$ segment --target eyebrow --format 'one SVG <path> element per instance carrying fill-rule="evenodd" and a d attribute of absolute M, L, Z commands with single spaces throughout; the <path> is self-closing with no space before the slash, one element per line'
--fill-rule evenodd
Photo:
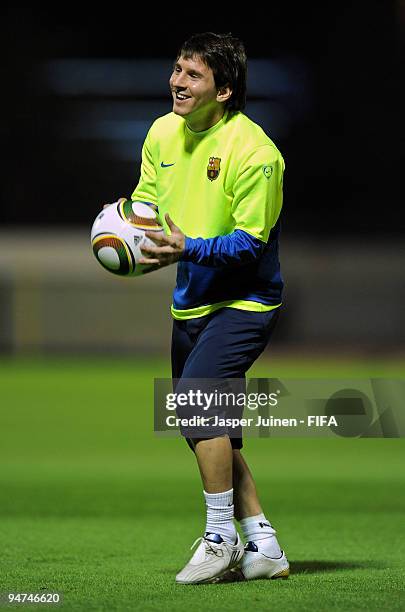
<path fill-rule="evenodd" d="M 204 77 L 204 74 L 195 69 L 191 68 L 185 69 L 186 71 L 186 72 L 195 74 L 201 77 Z M 179 67 L 182 68 L 178 61 L 175 61 L 173 65 L 173 68 Z"/>

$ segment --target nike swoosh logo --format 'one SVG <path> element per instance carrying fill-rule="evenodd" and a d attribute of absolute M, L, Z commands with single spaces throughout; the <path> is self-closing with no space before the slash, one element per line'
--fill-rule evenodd
<path fill-rule="evenodd" d="M 167 164 L 163 164 L 165 163 L 161 162 L 161 166 L 162 168 L 169 167 L 175 165 L 175 163 Z"/>

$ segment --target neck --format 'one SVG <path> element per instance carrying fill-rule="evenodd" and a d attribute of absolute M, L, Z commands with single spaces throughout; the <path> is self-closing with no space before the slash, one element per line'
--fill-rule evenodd
<path fill-rule="evenodd" d="M 189 129 L 195 132 L 199 132 L 207 130 L 212 127 L 221 120 L 226 109 L 222 106 L 214 110 L 211 114 L 202 118 L 196 117 L 186 117 L 186 122 Z"/>

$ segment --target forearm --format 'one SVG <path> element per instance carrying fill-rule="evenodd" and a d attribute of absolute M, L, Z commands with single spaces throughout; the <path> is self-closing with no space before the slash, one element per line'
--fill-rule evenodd
<path fill-rule="evenodd" d="M 189 261 L 201 265 L 213 267 L 233 266 L 237 266 L 250 263 L 259 257 L 263 251 L 265 244 L 261 241 L 249 234 L 239 229 L 230 234 L 206 239 L 200 238 L 186 238 L 185 249 L 181 259 L 184 261 Z"/>

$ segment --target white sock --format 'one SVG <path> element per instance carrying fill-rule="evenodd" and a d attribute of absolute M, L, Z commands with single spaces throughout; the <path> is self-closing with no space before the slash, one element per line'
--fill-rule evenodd
<path fill-rule="evenodd" d="M 253 541 L 257 546 L 259 551 L 268 556 L 275 558 L 279 558 L 282 554 L 281 550 L 276 537 L 276 532 L 263 513 L 257 515 L 245 518 L 240 521 L 241 528 L 246 541 Z"/>
<path fill-rule="evenodd" d="M 218 534 L 227 542 L 231 544 L 235 544 L 236 538 L 236 529 L 233 522 L 234 513 L 233 496 L 233 488 L 228 491 L 210 494 L 204 491 L 207 511 L 206 532 Z"/>

